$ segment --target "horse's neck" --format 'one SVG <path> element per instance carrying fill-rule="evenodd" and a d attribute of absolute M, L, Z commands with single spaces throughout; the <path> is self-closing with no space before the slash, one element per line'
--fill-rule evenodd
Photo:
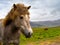
<path fill-rule="evenodd" d="M 11 31 L 11 33 L 13 33 L 17 32 L 19 28 L 14 25 L 14 23 L 12 23 L 6 27 L 6 32 L 9 31 L 7 32 Z"/>
<path fill-rule="evenodd" d="M 5 27 L 5 31 L 8 32 L 6 31 L 11 31 L 11 30 L 14 25 L 12 22 L 11 24 L 10 24 L 6 26 Z"/>

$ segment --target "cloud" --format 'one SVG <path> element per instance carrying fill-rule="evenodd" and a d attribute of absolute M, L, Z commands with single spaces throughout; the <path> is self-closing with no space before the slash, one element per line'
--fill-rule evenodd
<path fill-rule="evenodd" d="M 1 0 L 3 1 L 0 0 L 0 19 L 5 17 L 12 7 L 13 4 L 19 2 L 19 0 Z"/>
<path fill-rule="evenodd" d="M 47 20 L 55 20 L 60 19 L 59 15 L 60 17 L 60 12 L 59 14 L 60 10 L 60 5 L 59 7 L 60 3 L 60 0 L 42 0 L 38 1 L 40 0 L 35 0 L 34 4 L 33 2 L 32 4 L 33 8 L 31 9 L 34 9 L 30 12 L 32 12 L 32 15 L 34 15 L 34 20 L 32 16 L 31 15 L 32 19 L 30 19 L 35 21 L 36 20 L 42 21 Z"/>
<path fill-rule="evenodd" d="M 11 8 L 14 3 L 23 3 L 27 5 L 31 5 L 32 6 L 30 10 L 31 16 L 30 14 L 31 20 L 31 21 L 35 21 L 38 20 L 39 21 L 52 20 L 60 19 L 60 0 L 1 0 L 3 1 L 0 0 L 0 18 L 4 18 L 6 16 L 8 12 Z"/>

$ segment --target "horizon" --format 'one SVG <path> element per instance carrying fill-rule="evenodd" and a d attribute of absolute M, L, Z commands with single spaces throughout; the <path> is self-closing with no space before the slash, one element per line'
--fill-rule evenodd
<path fill-rule="evenodd" d="M 23 3 L 28 6 L 31 5 L 31 9 L 29 10 L 30 12 L 30 21 L 52 21 L 60 19 L 60 0 L 32 0 L 34 1 L 30 0 L 0 0 L 0 20 L 1 18 L 5 18 L 5 17 L 12 7 L 13 4 L 16 3 Z"/>

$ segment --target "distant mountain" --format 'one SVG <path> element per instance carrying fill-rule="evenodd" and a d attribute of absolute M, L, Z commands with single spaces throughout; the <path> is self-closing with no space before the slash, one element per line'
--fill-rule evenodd
<path fill-rule="evenodd" d="M 59 20 L 49 21 L 42 21 L 30 22 L 32 27 L 40 27 L 38 26 L 42 27 L 46 26 L 47 27 L 51 27 L 60 26 L 60 18 Z"/>
<path fill-rule="evenodd" d="M 43 26 L 38 22 L 30 22 L 31 26 L 34 27 L 38 27 Z"/>

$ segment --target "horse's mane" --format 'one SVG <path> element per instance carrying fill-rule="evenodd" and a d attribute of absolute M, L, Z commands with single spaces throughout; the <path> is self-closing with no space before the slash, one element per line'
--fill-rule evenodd
<path fill-rule="evenodd" d="M 5 26 L 9 25 L 12 21 L 13 13 L 14 12 L 13 9 L 13 7 L 10 12 L 8 14 L 3 21 L 3 25 Z"/>

